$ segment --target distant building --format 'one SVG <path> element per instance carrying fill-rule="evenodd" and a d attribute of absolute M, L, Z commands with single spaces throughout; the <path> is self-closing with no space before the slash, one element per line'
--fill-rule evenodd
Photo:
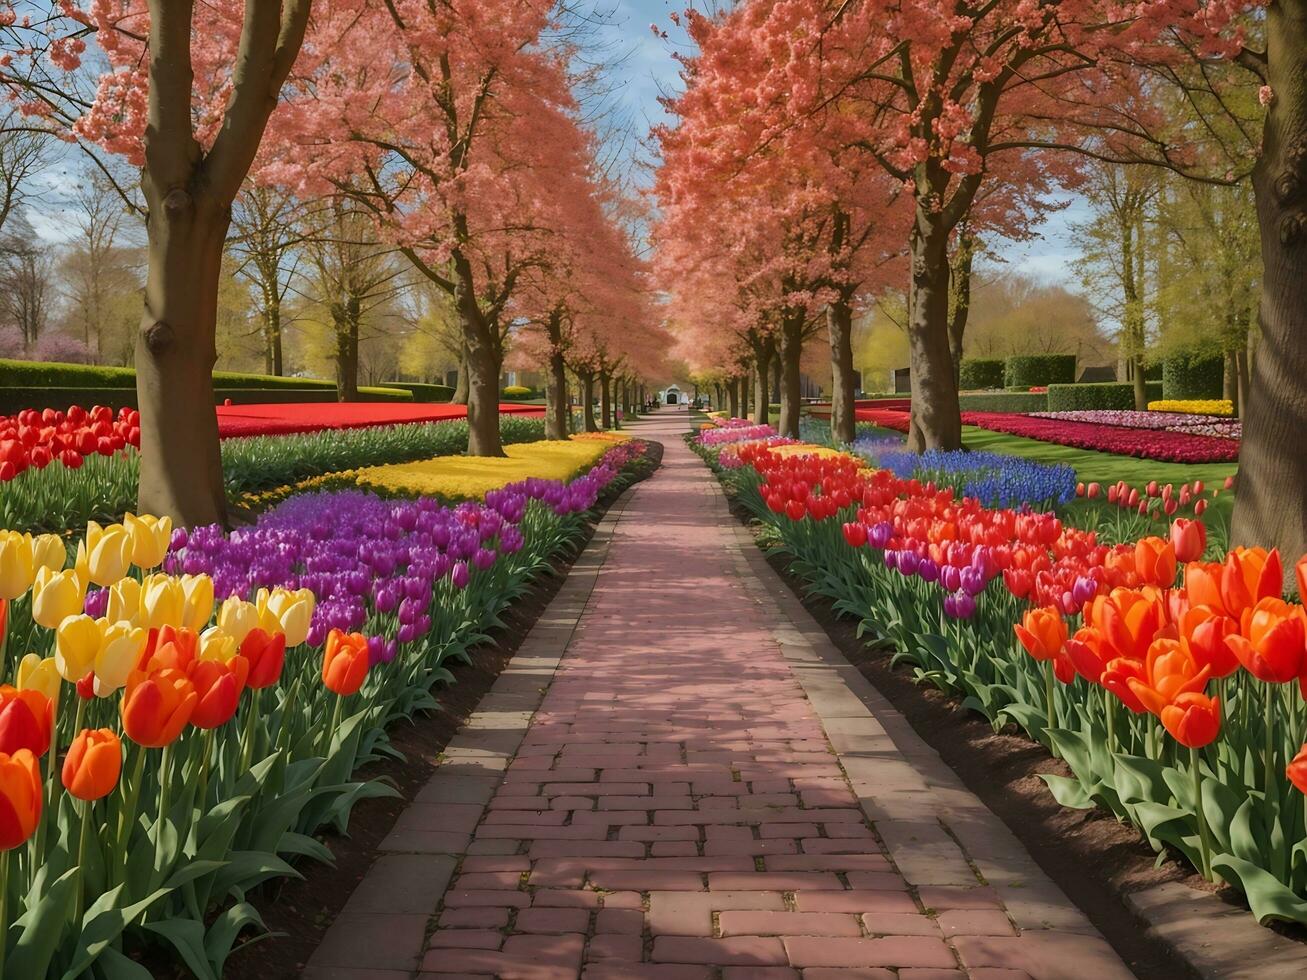
<path fill-rule="evenodd" d="M 659 392 L 658 397 L 660 403 L 666 405 L 689 405 L 691 401 L 690 395 L 680 389 L 678 385 L 674 384 Z"/>

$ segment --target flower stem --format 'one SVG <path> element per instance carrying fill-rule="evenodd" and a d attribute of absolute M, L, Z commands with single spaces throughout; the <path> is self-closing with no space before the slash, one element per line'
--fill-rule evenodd
<path fill-rule="evenodd" d="M 1195 800 L 1195 810 L 1198 822 L 1201 864 L 1201 872 L 1206 880 L 1212 880 L 1211 851 L 1208 826 L 1205 815 L 1202 794 L 1202 782 L 1199 750 L 1195 748 L 1190 748 L 1190 762 Z"/>
<path fill-rule="evenodd" d="M 8 916 L 8 904 L 7 900 L 10 884 L 9 868 L 10 864 L 10 850 L 2 850 L 0 854 L 0 977 L 4 977 L 7 950 Z"/>

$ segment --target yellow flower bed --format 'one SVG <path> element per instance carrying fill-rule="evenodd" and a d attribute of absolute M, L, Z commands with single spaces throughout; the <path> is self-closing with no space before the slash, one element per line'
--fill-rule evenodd
<path fill-rule="evenodd" d="M 792 456 L 810 456 L 826 458 L 845 458 L 848 454 L 832 448 L 803 443 L 772 447 L 771 451 L 784 458 Z"/>
<path fill-rule="evenodd" d="M 399 491 L 438 496 L 448 499 L 481 499 L 489 491 L 533 477 L 567 482 L 592 467 L 614 443 L 626 441 L 628 437 L 615 433 L 591 433 L 575 436 L 566 441 L 542 441 L 505 446 L 506 457 L 443 456 L 424 461 L 364 468 L 353 472 L 353 477 L 360 485 L 390 491 Z"/>
<path fill-rule="evenodd" d="M 1149 411 L 1169 412 L 1230 417 L 1234 416 L 1234 407 L 1231 400 L 1207 399 L 1209 400 L 1163 400 L 1148 402 Z"/>

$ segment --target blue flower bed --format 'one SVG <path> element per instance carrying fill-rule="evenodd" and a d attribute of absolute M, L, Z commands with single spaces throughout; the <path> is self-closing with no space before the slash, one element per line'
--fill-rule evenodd
<path fill-rule="evenodd" d="M 858 440 L 853 449 L 870 461 L 902 478 L 914 477 L 953 488 L 962 495 L 975 498 L 988 507 L 1017 507 L 1027 503 L 1035 509 L 1051 509 L 1075 499 L 1076 475 L 1072 466 L 1062 464 L 1048 465 L 1017 456 L 981 451 L 944 451 L 932 450 L 920 455 L 902 450 L 901 443 L 883 440 Z"/>

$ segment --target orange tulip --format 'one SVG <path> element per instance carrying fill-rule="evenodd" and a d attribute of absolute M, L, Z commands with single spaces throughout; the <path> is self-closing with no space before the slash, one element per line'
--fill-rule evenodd
<path fill-rule="evenodd" d="M 1130 678 L 1127 682 L 1130 689 L 1149 712 L 1159 716 L 1167 705 L 1176 703 L 1182 694 L 1202 691 L 1211 675 L 1209 668 L 1199 666 L 1192 656 L 1178 640 L 1164 638 L 1154 642 L 1150 647 L 1144 667 L 1144 676 L 1140 679 Z"/>
<path fill-rule="evenodd" d="M 1138 682 L 1145 680 L 1145 667 L 1142 661 L 1121 657 L 1109 661 L 1103 670 L 1099 682 L 1104 688 L 1114 694 L 1122 704 L 1135 714 L 1144 714 L 1147 708 L 1130 686 L 1132 681 Z"/>
<path fill-rule="evenodd" d="M 239 655 L 228 661 L 200 660 L 194 662 L 188 672 L 188 676 L 195 689 L 198 698 L 190 720 L 195 727 L 206 730 L 219 727 L 224 724 L 234 715 L 249 672 L 249 662 Z"/>
<path fill-rule="evenodd" d="M 43 756 L 50 747 L 53 727 L 53 702 L 41 692 L 33 689 L 21 690 L 3 684 L 0 688 L 0 753 L 11 755 L 21 749 L 27 749 L 37 756 Z"/>
<path fill-rule="evenodd" d="M 1192 749 L 1202 748 L 1212 742 L 1220 732 L 1220 700 L 1198 692 L 1187 692 L 1178 695 L 1174 702 L 1165 706 L 1160 715 L 1161 722 L 1167 731 L 1181 744 Z"/>
<path fill-rule="evenodd" d="M 1135 545 L 1135 563 L 1141 584 L 1169 588 L 1175 584 L 1177 565 L 1176 553 L 1170 542 L 1155 536 L 1142 538 Z"/>
<path fill-rule="evenodd" d="M 1178 562 L 1186 563 L 1200 560 L 1206 549 L 1207 537 L 1205 525 L 1200 521 L 1180 518 L 1173 521 L 1170 533 L 1170 541 Z"/>
<path fill-rule="evenodd" d="M 1302 793 L 1307 794 L 1307 743 L 1300 750 L 1286 768 L 1286 774 L 1295 787 Z"/>
<path fill-rule="evenodd" d="M 11 754 L 0 752 L 0 850 L 8 851 L 26 842 L 33 834 L 39 821 L 42 807 L 42 787 L 40 771 L 36 756 L 30 750 L 20 749 Z"/>
<path fill-rule="evenodd" d="M 198 698 L 192 683 L 182 671 L 172 668 L 152 672 L 132 671 L 124 688 L 120 710 L 125 733 L 139 745 L 157 748 L 170 744 L 178 737 L 194 711 Z"/>
<path fill-rule="evenodd" d="M 1093 627 L 1082 627 L 1067 641 L 1066 646 L 1068 655 L 1077 673 L 1092 683 L 1100 684 L 1106 665 L 1103 655 L 1104 646 L 1101 633 Z"/>
<path fill-rule="evenodd" d="M 1297 563 L 1295 567 L 1295 574 L 1299 597 L 1300 602 L 1307 603 L 1307 555 L 1304 555 Z M 0 619 L 0 633 L 3 633 L 3 621 Z"/>
<path fill-rule="evenodd" d="M 1274 683 L 1285 683 L 1298 677 L 1303 669 L 1304 646 L 1307 641 L 1302 607 L 1289 604 L 1278 598 L 1262 598 L 1254 607 L 1244 610 L 1239 633 L 1227 636 L 1225 642 L 1231 651 L 1251 674 L 1261 680 Z"/>
<path fill-rule="evenodd" d="M 280 633 L 271 635 L 261 628 L 255 627 L 249 631 L 239 647 L 239 655 L 250 663 L 246 684 L 250 689 L 263 689 L 277 682 L 281 674 L 284 662 L 286 643 L 285 635 Z"/>
<path fill-rule="evenodd" d="M 1186 565 L 1184 575 L 1184 587 L 1190 606 L 1207 606 L 1223 614 L 1228 614 L 1221 591 L 1221 581 L 1223 566 L 1215 562 L 1191 562 Z"/>
<path fill-rule="evenodd" d="M 122 760 L 122 749 L 119 737 L 111 729 L 104 728 L 96 730 L 86 729 L 77 735 L 70 747 L 62 769 L 62 783 L 72 796 L 87 801 L 97 800 L 109 794 L 116 786 L 121 772 Z"/>
<path fill-rule="evenodd" d="M 1106 552 L 1103 564 L 1107 582 L 1114 588 L 1120 587 L 1131 588 L 1139 585 L 1139 575 L 1137 567 L 1136 552 L 1127 545 L 1120 545 Z"/>
<path fill-rule="evenodd" d="M 1013 627 L 1018 640 L 1027 652 L 1038 661 L 1046 661 L 1054 658 L 1065 647 L 1068 636 L 1068 628 L 1059 610 L 1054 605 L 1029 610 L 1025 613 L 1022 623 Z"/>
<path fill-rule="evenodd" d="M 1254 606 L 1263 598 L 1281 598 L 1283 591 L 1283 571 L 1278 550 L 1267 551 L 1261 548 L 1236 548 L 1226 557 L 1221 576 L 1221 594 L 1227 613 L 1237 618 L 1247 609 Z"/>
<path fill-rule="evenodd" d="M 1105 654 L 1109 651 L 1116 656 L 1142 661 L 1146 657 L 1149 647 L 1165 623 L 1165 609 L 1159 597 L 1143 590 L 1118 588 L 1106 595 L 1096 596 L 1084 609 L 1085 622 L 1101 632 L 1105 646 Z"/>
<path fill-rule="evenodd" d="M 1239 662 L 1224 640 L 1229 636 L 1238 633 L 1239 625 L 1235 620 L 1207 607 L 1189 608 L 1178 622 L 1180 640 L 1200 666 L 1210 667 L 1213 677 L 1219 678 L 1228 676 L 1238 670 Z"/>
<path fill-rule="evenodd" d="M 334 628 L 329 634 L 324 647 L 322 677 L 325 686 L 340 696 L 352 695 L 360 689 L 368 671 L 368 653 L 366 640 L 360 633 L 346 634 Z"/>
<path fill-rule="evenodd" d="M 186 672 L 196 658 L 198 651 L 198 634 L 193 630 L 185 627 L 179 628 L 168 625 L 155 629 L 151 629 L 147 643 L 138 663 L 138 669 L 146 672 L 167 668 Z"/>

